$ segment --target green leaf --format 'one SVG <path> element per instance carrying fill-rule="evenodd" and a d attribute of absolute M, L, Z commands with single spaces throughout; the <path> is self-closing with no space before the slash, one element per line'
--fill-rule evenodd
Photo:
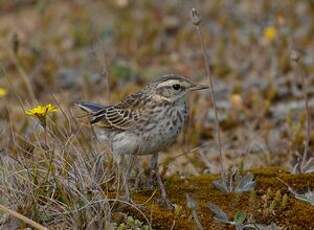
<path fill-rule="evenodd" d="M 244 223 L 242 222 L 244 222 L 246 218 L 246 214 L 244 212 L 240 211 L 239 211 L 235 214 L 234 221 L 236 225 L 240 225 Z"/>

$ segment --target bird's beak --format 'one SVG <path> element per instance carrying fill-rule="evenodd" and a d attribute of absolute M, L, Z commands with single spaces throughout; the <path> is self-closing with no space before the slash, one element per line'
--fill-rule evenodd
<path fill-rule="evenodd" d="M 203 90 L 209 89 L 209 87 L 205 85 L 196 85 L 192 87 L 191 86 L 190 91 L 194 91 Z"/>

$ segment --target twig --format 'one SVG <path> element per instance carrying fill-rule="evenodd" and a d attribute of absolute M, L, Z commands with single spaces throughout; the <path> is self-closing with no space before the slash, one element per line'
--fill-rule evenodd
<path fill-rule="evenodd" d="M 49 229 L 45 227 L 30 219 L 23 215 L 21 215 L 21 214 L 14 211 L 0 204 L 0 210 L 13 216 L 18 219 L 19 219 L 24 222 L 39 230 L 47 230 Z"/>
<path fill-rule="evenodd" d="M 201 45 L 202 50 L 203 52 L 203 56 L 205 67 L 207 77 L 209 81 L 210 89 L 210 95 L 212 99 L 214 109 L 215 117 L 215 123 L 217 134 L 217 138 L 219 150 L 220 158 L 221 174 L 224 178 L 225 172 L 223 164 L 223 152 L 222 147 L 221 132 L 219 122 L 218 112 L 217 110 L 215 94 L 213 80 L 210 70 L 209 65 L 209 60 L 208 56 L 206 52 L 205 41 L 204 43 L 202 32 L 200 28 L 200 24 L 201 20 L 198 11 L 194 8 L 192 8 L 192 21 L 196 28 Z"/>
<path fill-rule="evenodd" d="M 297 50 L 293 50 L 291 54 L 291 59 L 295 62 L 296 66 L 296 73 L 300 75 L 302 82 L 303 94 L 305 106 L 306 116 L 305 135 L 306 135 L 304 151 L 303 153 L 302 160 L 300 167 L 300 171 L 302 172 L 306 163 L 308 156 L 309 147 L 311 135 L 311 117 L 309 105 L 308 92 L 307 83 L 308 85 L 305 72 L 300 63 L 301 55 Z"/>

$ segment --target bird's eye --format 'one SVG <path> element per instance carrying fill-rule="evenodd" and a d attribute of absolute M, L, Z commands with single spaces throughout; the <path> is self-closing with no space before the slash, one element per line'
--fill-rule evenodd
<path fill-rule="evenodd" d="M 179 84 L 174 84 L 173 87 L 173 89 L 178 90 L 181 88 Z"/>

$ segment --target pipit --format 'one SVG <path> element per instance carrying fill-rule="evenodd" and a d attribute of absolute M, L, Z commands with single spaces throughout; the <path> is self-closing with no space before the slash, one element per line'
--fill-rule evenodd
<path fill-rule="evenodd" d="M 106 106 L 85 102 L 78 103 L 79 107 L 90 115 L 90 122 L 102 130 L 101 137 L 109 143 L 112 153 L 122 155 L 144 155 L 153 154 L 150 165 L 151 171 L 150 182 L 155 174 L 161 191 L 161 198 L 167 206 L 172 206 L 167 197 L 166 191 L 158 172 L 158 153 L 170 145 L 174 143 L 177 137 L 182 129 L 187 118 L 188 110 L 186 102 L 187 94 L 194 91 L 207 89 L 207 86 L 196 84 L 184 77 L 176 74 L 168 74 L 150 83 L 140 91 L 124 98 L 119 104 Z"/>

